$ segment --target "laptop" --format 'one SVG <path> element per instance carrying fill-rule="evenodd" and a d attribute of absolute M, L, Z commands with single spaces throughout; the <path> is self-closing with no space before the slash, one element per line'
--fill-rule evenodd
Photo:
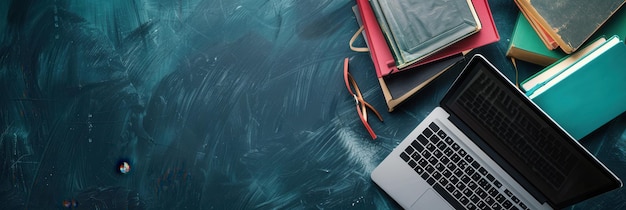
<path fill-rule="evenodd" d="M 371 175 L 372 180 L 405 209 L 559 209 L 622 186 L 620 179 L 600 162 L 533 103 L 481 55 L 474 55 L 435 109 L 374 169 Z"/>

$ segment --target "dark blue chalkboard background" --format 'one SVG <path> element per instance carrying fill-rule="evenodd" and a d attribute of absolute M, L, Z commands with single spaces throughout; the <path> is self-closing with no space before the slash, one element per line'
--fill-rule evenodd
<path fill-rule="evenodd" d="M 253 209 L 373 209 L 400 208 L 368 178 L 371 171 L 436 105 L 461 69 L 463 63 L 451 70 L 393 112 L 388 114 L 369 54 L 350 51 L 348 41 L 358 27 L 350 0 L 216 0 L 212 1 L 190 0 L 4 0 L 0 5 L 0 209 Z M 626 117 L 620 116 L 584 139 L 582 143 L 621 178 L 626 180 Z M 501 38 L 499 42 L 477 49 L 472 53 L 482 53 L 513 81 L 516 73 L 505 54 L 518 10 L 512 1 L 491 0 L 490 4 Z M 359 84 L 366 100 L 383 113 L 384 123 L 370 117 L 370 123 L 380 138 L 372 141 L 356 115 L 353 97 L 345 90 L 342 75 L 343 57 L 349 57 L 351 70 Z M 626 194 L 619 189 L 573 206 L 585 209 L 625 208 Z M 541 68 L 521 61 L 519 75 L 522 80 Z M 126 161 L 131 170 L 124 174 L 118 169 Z M 356 45 L 365 45 L 361 37 Z"/>

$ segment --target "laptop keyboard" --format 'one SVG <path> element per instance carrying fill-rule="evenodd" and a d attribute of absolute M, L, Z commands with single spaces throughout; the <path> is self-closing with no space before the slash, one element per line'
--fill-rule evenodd
<path fill-rule="evenodd" d="M 437 191 L 449 201 L 457 209 L 527 209 L 529 208 L 507 189 L 490 173 L 483 167 L 442 130 L 435 123 L 431 123 L 399 156 Z"/>
<path fill-rule="evenodd" d="M 532 166 L 538 175 L 542 176 L 547 183 L 558 189 L 563 185 L 566 175 L 572 170 L 576 163 L 567 149 L 560 146 L 553 141 L 556 139 L 552 134 L 532 123 L 533 121 L 527 118 L 520 105 L 507 96 L 501 89 L 493 84 L 493 81 L 488 82 L 483 80 L 475 83 L 472 88 L 465 92 L 459 99 L 466 108 L 479 120 L 488 125 L 499 125 L 497 126 L 487 126 L 493 134 L 506 143 L 510 150 L 523 160 L 528 166 Z M 497 99 L 493 102 L 488 100 L 488 98 Z"/>

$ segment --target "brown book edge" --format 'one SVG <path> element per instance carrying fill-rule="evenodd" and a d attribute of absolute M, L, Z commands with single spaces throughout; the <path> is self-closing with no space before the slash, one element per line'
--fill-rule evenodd
<path fill-rule="evenodd" d="M 539 55 L 530 52 L 516 47 L 512 44 L 507 51 L 506 56 L 509 57 L 528 62 L 543 66 L 545 67 L 546 66 L 550 65 L 558 60 L 558 59 Z"/>
<path fill-rule="evenodd" d="M 515 1 L 523 16 L 527 19 L 531 26 L 542 41 L 546 47 L 548 49 L 553 50 L 559 47 L 554 38 L 549 34 L 545 28 L 544 28 L 539 24 L 537 22 L 534 17 L 530 16 L 524 7 L 520 6 L 520 4 Z"/>
<path fill-rule="evenodd" d="M 527 18 L 533 27 L 537 31 L 534 25 L 536 24 L 541 27 L 545 29 L 544 31 L 548 33 L 550 37 L 554 39 L 558 45 L 565 53 L 570 54 L 576 50 L 571 46 L 564 42 L 564 40 L 553 30 L 548 30 L 551 28 L 547 22 L 530 3 L 530 0 L 513 0 L 518 6 L 522 12 Z M 539 30 L 538 33 L 539 35 Z"/>
<path fill-rule="evenodd" d="M 385 82 L 383 77 L 378 78 L 386 103 L 388 107 L 388 112 L 392 112 L 399 105 L 404 102 L 409 98 L 413 96 L 416 93 L 442 74 L 455 65 L 453 64 L 442 70 L 425 81 L 415 87 L 409 91 L 405 94 L 399 97 L 394 99 Z"/>

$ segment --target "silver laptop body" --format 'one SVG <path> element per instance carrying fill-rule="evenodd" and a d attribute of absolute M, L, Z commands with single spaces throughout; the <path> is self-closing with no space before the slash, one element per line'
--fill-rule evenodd
<path fill-rule="evenodd" d="M 405 209 L 545 209 L 562 208 L 622 186 L 621 181 L 617 177 L 527 98 L 503 75 L 481 55 L 474 55 L 440 103 L 371 173 L 371 179 Z"/>

